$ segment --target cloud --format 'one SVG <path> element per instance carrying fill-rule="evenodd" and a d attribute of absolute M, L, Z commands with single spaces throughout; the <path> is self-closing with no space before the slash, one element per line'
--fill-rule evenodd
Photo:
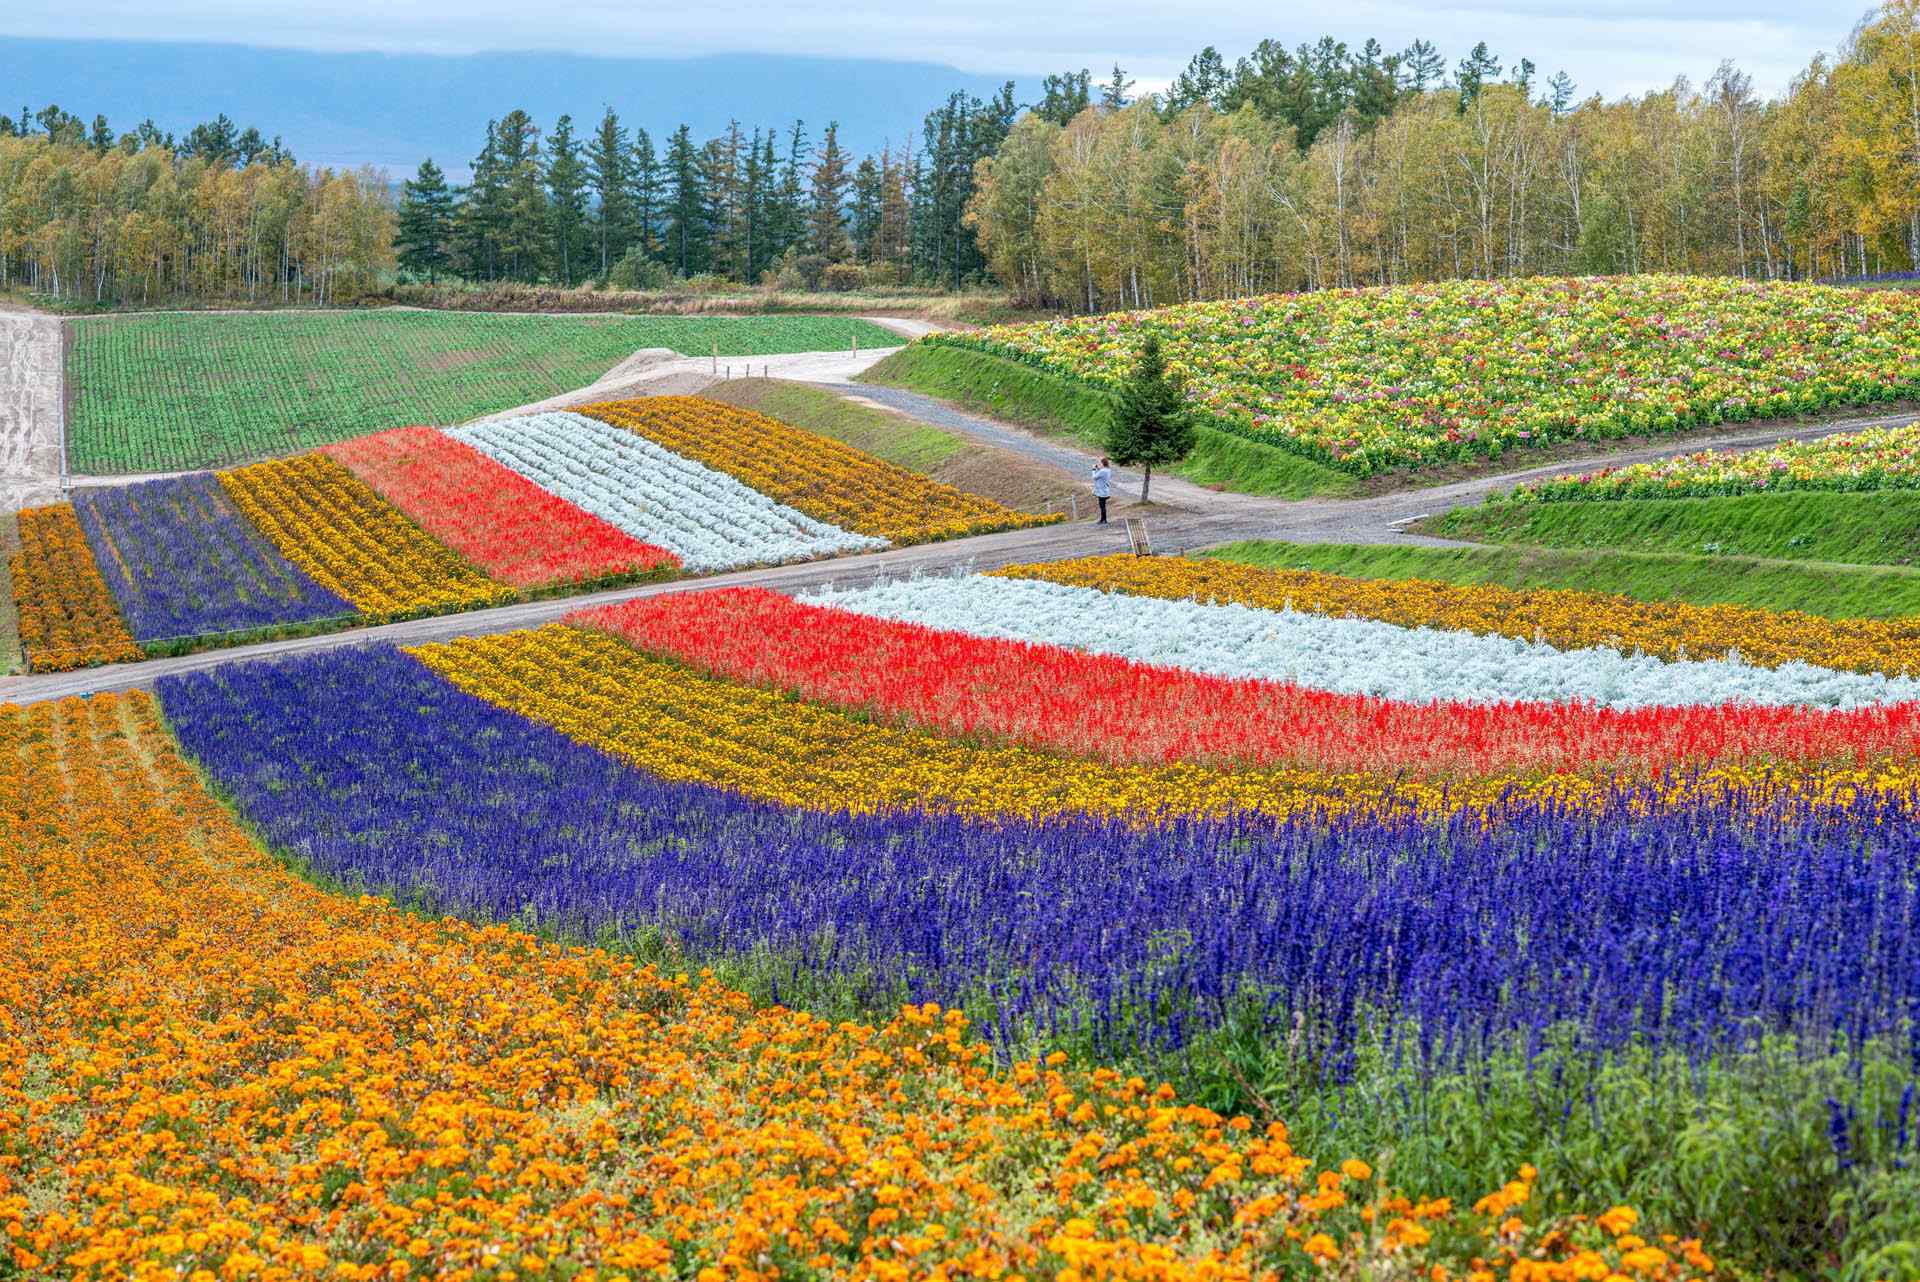
<path fill-rule="evenodd" d="M 1330 13 L 1301 6 L 1282 11 L 1267 0 L 1219 0 L 1177 4 L 1130 0 L 969 0 L 964 4 L 909 6 L 894 0 L 789 0 L 707 0 L 701 5 L 636 5 L 627 0 L 586 0 L 557 11 L 517 0 L 315 0 L 297 5 L 240 0 L 101 0 L 88 6 L 89 32 L 124 38 L 233 42 L 314 49 L 447 53 L 523 49 L 642 55 L 765 52 L 937 62 L 976 72 L 1030 75 L 1084 65 L 1101 71 L 1119 62 L 1145 83 L 1164 83 L 1204 44 L 1216 46 L 1230 62 L 1265 36 L 1292 45 L 1329 33 L 1355 46 L 1374 35 L 1391 51 L 1419 37 L 1435 42 L 1451 63 L 1482 39 L 1508 63 L 1529 56 L 1545 76 L 1564 68 L 1585 91 L 1615 95 L 1663 87 L 1681 74 L 1703 81 L 1722 58 L 1733 58 L 1764 92 L 1780 92 L 1816 51 L 1837 47 L 1866 9 L 1830 0 L 1689 0 L 1682 10 L 1668 0 L 1563 3 L 1558 0 L 1484 0 L 1468 5 L 1425 5 L 1396 0 L 1349 0 Z M 0 32 L 24 36 L 75 36 L 67 0 L 12 0 Z"/>

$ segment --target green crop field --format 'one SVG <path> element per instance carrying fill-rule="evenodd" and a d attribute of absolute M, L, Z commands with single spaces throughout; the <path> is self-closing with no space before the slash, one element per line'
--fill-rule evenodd
<path fill-rule="evenodd" d="M 351 313 L 158 314 L 74 320 L 67 362 L 70 393 L 69 464 L 74 473 L 97 474 L 203 468 L 295 452 L 374 430 L 408 424 L 451 424 L 585 386 L 640 348 L 667 347 L 692 356 L 717 351 L 722 358 L 846 348 L 855 337 L 863 347 L 898 345 L 899 338 L 869 322 L 847 317 L 561 316 L 382 311 Z"/>

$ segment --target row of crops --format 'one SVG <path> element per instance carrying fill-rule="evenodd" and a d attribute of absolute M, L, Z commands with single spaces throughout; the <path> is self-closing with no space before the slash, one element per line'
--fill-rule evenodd
<path fill-rule="evenodd" d="M 232 469 L 76 492 L 73 503 L 25 511 L 13 575 L 23 648 L 33 670 L 66 669 L 231 641 L 482 608 L 519 597 L 870 550 L 1059 519 L 1019 513 L 753 412 L 689 398 L 661 398 L 641 408 L 623 403 L 501 420 L 448 432 L 419 427 L 390 430 L 289 458 Z"/>
<path fill-rule="evenodd" d="M 458 423 L 585 387 L 640 348 L 667 348 L 689 356 L 734 357 L 894 346 L 901 340 L 872 322 L 841 317 L 552 316 L 391 310 L 361 313 L 156 314 L 78 319 L 69 323 L 68 385 L 74 389 L 69 426 L 69 465 L 79 475 L 202 469 L 298 452 L 400 423 Z"/>

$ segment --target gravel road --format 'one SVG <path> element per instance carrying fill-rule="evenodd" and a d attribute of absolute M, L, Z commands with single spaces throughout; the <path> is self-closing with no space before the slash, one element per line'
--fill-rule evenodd
<path fill-rule="evenodd" d="M 11 510 L 58 501 L 60 493 L 64 361 L 61 324 L 57 318 L 24 311 L 0 310 L 0 505 Z"/>

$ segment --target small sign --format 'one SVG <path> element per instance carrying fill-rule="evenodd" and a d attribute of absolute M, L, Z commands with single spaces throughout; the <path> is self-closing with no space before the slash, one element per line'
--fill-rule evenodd
<path fill-rule="evenodd" d="M 1152 556 L 1152 550 L 1144 519 L 1136 517 L 1129 517 L 1124 522 L 1132 553 L 1137 556 Z"/>

